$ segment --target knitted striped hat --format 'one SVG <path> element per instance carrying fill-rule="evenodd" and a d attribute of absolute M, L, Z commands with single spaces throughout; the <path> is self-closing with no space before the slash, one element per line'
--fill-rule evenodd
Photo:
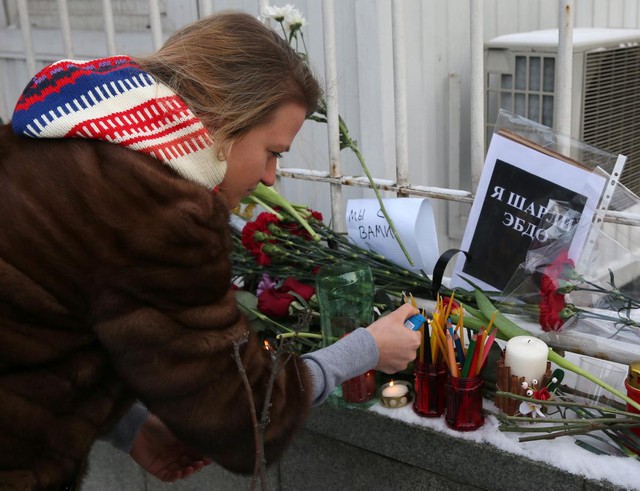
<path fill-rule="evenodd" d="M 184 177 L 212 189 L 221 182 L 226 171 L 226 162 L 218 161 L 211 136 L 199 120 L 176 94 L 167 86 L 158 82 L 126 55 L 83 62 L 64 60 L 51 64 L 39 72 L 26 87 L 18 101 L 13 114 L 12 125 L 15 133 L 35 138 L 84 138 L 104 140 L 150 155 L 166 163 Z"/>

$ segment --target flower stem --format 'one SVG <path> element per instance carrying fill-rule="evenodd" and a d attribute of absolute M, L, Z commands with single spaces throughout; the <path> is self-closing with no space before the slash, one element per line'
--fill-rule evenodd
<path fill-rule="evenodd" d="M 255 203 L 261 206 L 267 211 L 270 213 L 274 214 L 278 219 L 278 220 L 282 220 L 283 216 L 262 200 L 256 196 L 255 195 L 251 195 L 247 198 L 249 199 Z"/>
<path fill-rule="evenodd" d="M 294 337 L 307 338 L 317 339 L 321 339 L 324 337 L 320 334 L 303 332 L 289 332 L 285 333 L 277 334 L 276 339 L 281 339 Z"/>
<path fill-rule="evenodd" d="M 357 157 L 364 172 L 375 194 L 380 206 L 380 209 L 388 223 L 397 242 L 411 266 L 415 265 L 414 261 L 409 253 L 399 235 L 392 220 L 388 214 L 381 197 L 377 186 L 374 181 L 372 176 L 365 162 L 364 157 L 355 143 L 349 135 L 345 123 L 340 119 L 340 126 L 341 132 L 344 132 L 344 136 L 347 142 L 347 148 L 351 149 Z"/>

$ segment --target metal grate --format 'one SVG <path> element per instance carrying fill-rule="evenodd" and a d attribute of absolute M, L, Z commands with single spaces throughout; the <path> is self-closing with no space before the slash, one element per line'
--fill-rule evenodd
<path fill-rule="evenodd" d="M 605 149 L 609 151 L 626 155 L 628 159 L 621 177 L 621 182 L 634 193 L 640 194 L 640 46 L 630 46 L 586 53 L 584 84 L 583 116 L 582 123 L 582 140 L 596 147 Z"/>
<path fill-rule="evenodd" d="M 554 109 L 555 57 L 538 55 L 515 55 L 515 73 L 504 73 L 496 71 L 488 71 L 486 80 L 487 124 L 486 142 L 489 142 L 499 110 L 503 109 L 549 127 L 553 127 Z"/>

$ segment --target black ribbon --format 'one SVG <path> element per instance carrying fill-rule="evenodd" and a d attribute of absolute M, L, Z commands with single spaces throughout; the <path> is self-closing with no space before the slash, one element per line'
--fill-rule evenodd
<path fill-rule="evenodd" d="M 466 251 L 456 248 L 452 248 L 440 255 L 434 267 L 432 278 L 432 284 L 431 293 L 434 300 L 436 299 L 442 284 L 442 279 L 446 268 L 450 260 L 458 253 L 463 253 L 468 261 L 472 260 L 471 254 Z"/>

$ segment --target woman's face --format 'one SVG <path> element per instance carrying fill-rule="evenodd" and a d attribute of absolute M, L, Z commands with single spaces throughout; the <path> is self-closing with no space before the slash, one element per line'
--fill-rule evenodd
<path fill-rule="evenodd" d="M 275 181 L 275 174 L 277 158 L 284 152 L 288 151 L 294 138 L 300 129 L 306 117 L 306 107 L 300 103 L 288 102 L 276 109 L 268 122 L 259 125 L 250 130 L 243 136 L 234 142 L 227 158 L 227 168 L 225 176 L 219 187 L 219 193 L 225 200 L 229 209 L 235 208 L 241 200 L 250 194 L 260 182 L 267 186 L 272 186 Z"/>

